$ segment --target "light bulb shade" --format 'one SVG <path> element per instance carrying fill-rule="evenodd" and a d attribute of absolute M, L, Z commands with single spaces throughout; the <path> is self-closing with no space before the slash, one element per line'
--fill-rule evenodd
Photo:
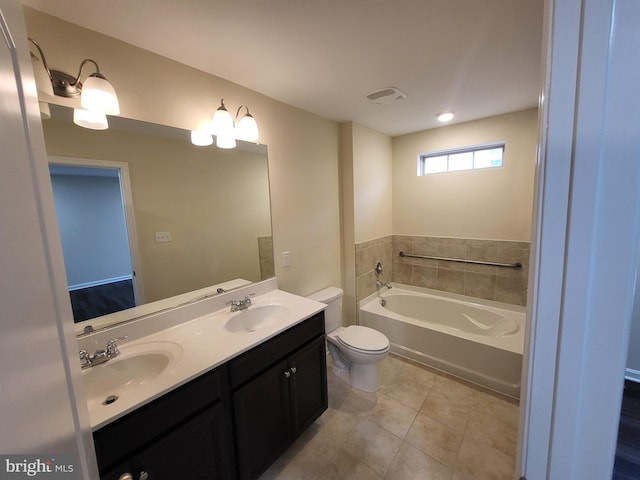
<path fill-rule="evenodd" d="M 216 136 L 216 147 L 223 149 L 231 149 L 236 147 L 236 140 L 232 132 L 231 134 L 221 135 Z"/>
<path fill-rule="evenodd" d="M 212 118 L 211 127 L 211 134 L 217 136 L 233 136 L 234 125 L 232 115 L 226 110 L 223 100 L 221 102 L 221 106 L 217 109 Z"/>
<path fill-rule="evenodd" d="M 251 114 L 247 113 L 246 115 L 242 117 L 238 124 L 236 128 L 235 136 L 237 140 L 252 141 L 258 141 L 259 135 L 257 124 L 254 118 Z"/>
<path fill-rule="evenodd" d="M 211 134 L 207 131 L 199 130 L 191 130 L 191 144 L 198 146 L 207 146 L 213 144 L 213 138 Z"/>
<path fill-rule="evenodd" d="M 86 128 L 96 130 L 104 130 L 108 128 L 108 123 L 106 115 L 100 112 L 81 109 L 74 109 L 73 122 L 77 125 Z"/>
<path fill-rule="evenodd" d="M 113 86 L 107 81 L 105 77 L 97 73 L 92 73 L 84 82 L 82 88 L 81 101 L 81 105 L 83 109 L 100 112 L 110 115 L 120 115 L 120 109 L 118 99 Z"/>

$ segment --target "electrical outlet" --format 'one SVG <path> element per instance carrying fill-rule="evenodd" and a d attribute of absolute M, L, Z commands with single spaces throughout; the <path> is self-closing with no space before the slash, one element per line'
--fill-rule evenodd
<path fill-rule="evenodd" d="M 291 265 L 291 261 L 290 252 L 288 251 L 284 252 L 282 252 L 282 266 L 284 267 L 288 267 Z"/>
<path fill-rule="evenodd" d="M 155 235 L 155 242 L 158 243 L 172 242 L 171 232 L 165 231 L 167 232 L 155 232 L 154 237 Z"/>

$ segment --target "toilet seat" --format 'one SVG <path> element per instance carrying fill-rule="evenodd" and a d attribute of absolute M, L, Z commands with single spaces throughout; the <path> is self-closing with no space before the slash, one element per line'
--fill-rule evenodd
<path fill-rule="evenodd" d="M 386 352 L 389 348 L 389 340 L 385 335 L 378 331 L 368 327 L 353 325 L 342 329 L 337 333 L 336 338 L 345 348 L 364 354 L 377 354 Z"/>

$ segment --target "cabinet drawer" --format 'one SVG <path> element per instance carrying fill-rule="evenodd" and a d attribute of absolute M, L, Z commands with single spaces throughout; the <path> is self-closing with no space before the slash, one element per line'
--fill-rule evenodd
<path fill-rule="evenodd" d="M 173 428 L 178 424 L 207 406 L 220 400 L 226 380 L 226 365 L 197 378 L 173 391 L 134 411 L 95 432 L 93 436 L 100 470 L 105 470 L 131 456 L 132 453 Z"/>
<path fill-rule="evenodd" d="M 274 363 L 288 355 L 296 349 L 315 338 L 324 334 L 324 312 L 321 312 L 290 328 L 284 332 L 230 361 L 229 366 L 229 371 L 231 387 L 234 388 L 238 386 L 267 368 Z"/>

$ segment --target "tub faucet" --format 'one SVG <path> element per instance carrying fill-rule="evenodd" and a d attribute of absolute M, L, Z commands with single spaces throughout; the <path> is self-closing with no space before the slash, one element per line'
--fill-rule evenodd
<path fill-rule="evenodd" d="M 380 279 L 376 280 L 376 285 L 377 289 L 379 289 L 383 287 L 387 287 L 385 288 L 390 289 L 392 288 L 392 285 L 389 283 L 383 283 Z"/>
<path fill-rule="evenodd" d="M 82 369 L 89 368 L 104 363 L 120 354 L 117 344 L 118 341 L 128 338 L 128 335 L 107 341 L 106 349 L 97 349 L 94 354 L 90 355 L 86 350 L 80 350 L 79 353 Z"/>

